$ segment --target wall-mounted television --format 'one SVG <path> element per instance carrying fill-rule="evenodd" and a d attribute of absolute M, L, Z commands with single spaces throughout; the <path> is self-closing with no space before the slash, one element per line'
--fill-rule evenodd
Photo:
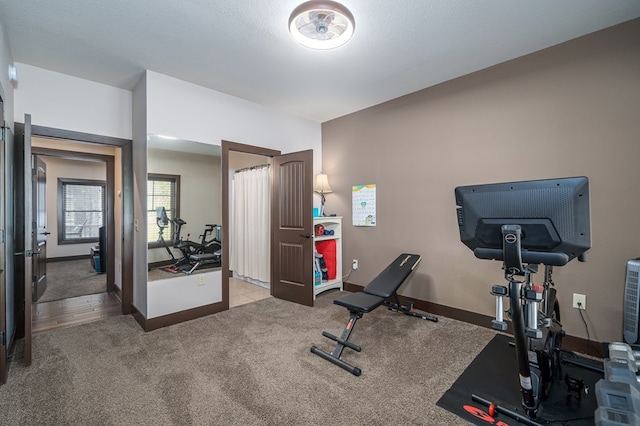
<path fill-rule="evenodd" d="M 584 261 L 584 255 L 591 246 L 589 182 L 587 177 L 571 177 L 563 178 L 460 186 L 455 188 L 456 210 L 461 241 L 474 252 L 475 256 L 481 259 L 503 260 L 503 237 L 501 229 L 503 225 L 519 225 L 522 231 L 521 242 L 522 261 L 526 263 L 562 266 L 577 257 Z"/>

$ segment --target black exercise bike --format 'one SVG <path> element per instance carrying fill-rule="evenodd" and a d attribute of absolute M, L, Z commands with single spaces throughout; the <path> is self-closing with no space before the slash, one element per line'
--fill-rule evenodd
<path fill-rule="evenodd" d="M 589 182 L 587 176 L 461 186 L 455 188 L 457 218 L 461 240 L 480 259 L 501 261 L 507 286 L 497 285 L 492 287 L 492 293 L 496 298 L 496 316 L 492 326 L 501 332 L 508 329 L 504 320 L 503 299 L 509 298 L 507 314 L 512 323 L 523 415 L 491 403 L 475 395 L 474 401 L 490 407 L 490 411 L 497 411 L 517 419 L 521 423 L 535 426 L 541 402 L 549 397 L 551 386 L 561 378 L 561 353 L 561 345 L 564 334 L 560 320 L 560 311 L 551 275 L 554 266 L 563 266 L 575 259 L 585 261 L 587 251 L 591 248 L 590 224 Z M 537 273 L 540 265 L 544 265 L 544 283 L 538 286 L 533 283 L 533 275 Z M 566 375 L 565 382 L 572 392 L 578 388 L 567 382 L 572 378 Z"/>
<path fill-rule="evenodd" d="M 541 401 L 547 399 L 551 387 L 556 379 L 561 379 L 561 349 L 562 339 L 565 333 L 560 322 L 560 310 L 552 277 L 553 265 L 544 264 L 544 281 L 542 285 L 533 284 L 533 277 L 539 270 L 539 264 L 523 264 L 520 255 L 520 245 L 521 231 L 518 225 L 505 225 L 503 229 L 504 238 L 514 238 L 513 243 L 505 244 L 504 266 L 505 278 L 508 282 L 508 286 L 494 285 L 491 292 L 496 298 L 496 318 L 492 323 L 493 328 L 502 331 L 507 331 L 507 325 L 503 318 L 503 297 L 509 297 L 509 307 L 506 312 L 512 322 L 516 354 L 518 365 L 522 397 L 522 405 L 529 419 L 535 418 Z M 482 403 L 482 399 L 474 395 L 474 400 Z M 517 417 L 517 413 L 505 413 Z M 525 420 L 524 424 L 535 424 Z"/>
<path fill-rule="evenodd" d="M 174 273 L 182 272 L 189 274 L 193 273 L 195 270 L 206 267 L 219 267 L 221 264 L 221 255 L 220 226 L 213 224 L 209 224 L 205 225 L 205 231 L 200 237 L 200 242 L 191 241 L 188 234 L 186 239 L 181 238 L 181 228 L 188 223 L 181 218 L 169 219 L 163 206 L 156 209 L 157 217 L 157 224 L 159 228 L 159 235 L 158 242 L 161 242 L 172 259 L 172 264 L 164 269 Z M 181 254 L 181 258 L 176 258 L 163 236 L 164 230 L 170 223 L 173 224 L 172 243 L 174 248 L 178 249 Z M 207 241 L 207 237 L 215 231 L 216 235 L 211 239 Z"/>

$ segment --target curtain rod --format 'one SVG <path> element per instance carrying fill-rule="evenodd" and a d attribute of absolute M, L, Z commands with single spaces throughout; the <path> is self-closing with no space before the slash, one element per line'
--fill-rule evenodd
<path fill-rule="evenodd" d="M 234 174 L 247 171 L 260 169 L 263 168 L 268 168 L 271 166 L 268 164 L 264 164 L 266 165 L 260 165 L 243 168 L 239 169 L 234 172 Z"/>

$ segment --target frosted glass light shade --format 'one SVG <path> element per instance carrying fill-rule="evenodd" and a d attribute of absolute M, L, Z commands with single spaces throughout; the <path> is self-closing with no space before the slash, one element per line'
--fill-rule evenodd
<path fill-rule="evenodd" d="M 289 20 L 289 30 L 295 40 L 302 45 L 314 49 L 332 49 L 344 45 L 353 35 L 355 28 L 355 22 L 352 14 L 346 7 L 334 1 L 308 1 L 298 6 L 291 14 Z"/>

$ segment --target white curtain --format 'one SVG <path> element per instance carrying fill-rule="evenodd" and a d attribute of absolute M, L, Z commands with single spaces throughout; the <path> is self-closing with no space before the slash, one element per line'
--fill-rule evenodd
<path fill-rule="evenodd" d="M 262 166 L 235 172 L 233 180 L 233 219 L 230 246 L 230 268 L 237 276 L 266 283 L 270 282 L 270 185 L 269 166 Z"/>

